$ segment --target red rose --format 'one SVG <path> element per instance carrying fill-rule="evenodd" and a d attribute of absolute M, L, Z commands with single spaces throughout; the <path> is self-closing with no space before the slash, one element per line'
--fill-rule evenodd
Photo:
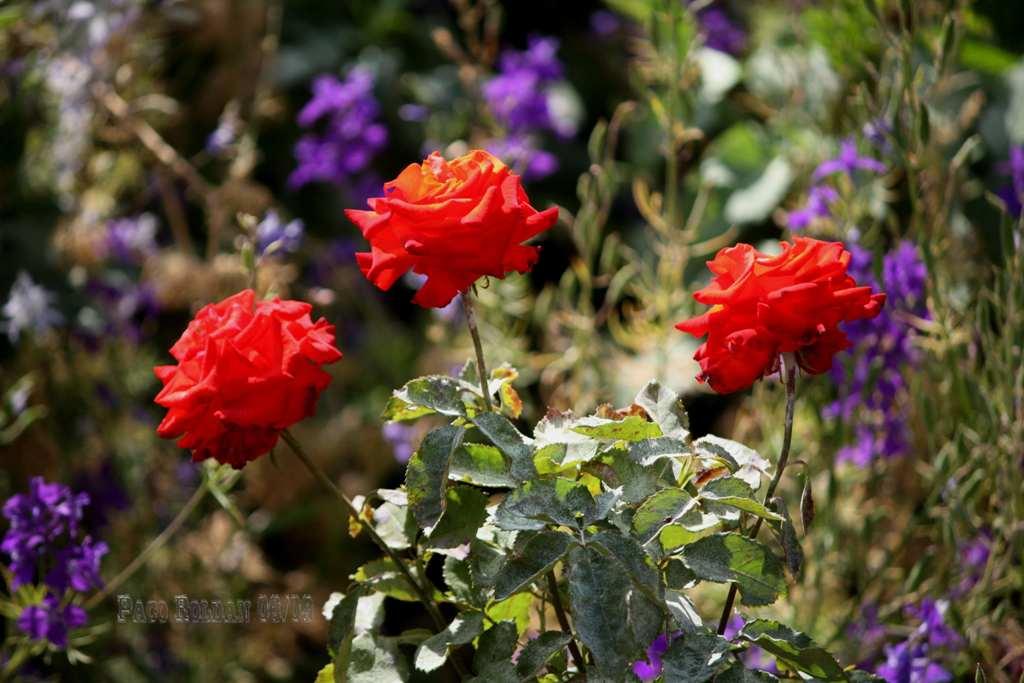
<path fill-rule="evenodd" d="M 881 311 L 886 294 L 872 294 L 869 286 L 861 287 L 846 273 L 850 255 L 838 241 L 830 243 L 797 236 L 792 245 L 782 241 L 780 254 L 773 256 L 762 253 L 746 243 L 723 249 L 707 265 L 715 275 L 710 285 L 694 294 L 696 301 L 713 306 L 708 312 L 677 324 L 676 328 L 693 335 L 707 337 L 694 356 L 701 366 L 699 381 L 706 381 L 718 393 L 727 393 L 747 388 L 759 378 L 776 370 L 780 353 L 794 352 L 799 367 L 811 374 L 819 374 L 831 368 L 833 354 L 850 346 L 848 339 L 838 326 L 842 322 L 874 317 Z"/>
<path fill-rule="evenodd" d="M 272 449 L 282 430 L 312 414 L 319 395 L 332 379 L 320 366 L 339 360 L 343 356 L 335 346 L 334 327 L 321 318 L 314 323 L 310 318 L 311 305 L 297 301 L 256 301 L 253 290 L 245 290 L 220 302 L 203 307 L 170 351 L 179 364 L 155 367 L 155 373 L 164 386 L 154 401 L 169 410 L 156 432 L 163 438 L 179 438 L 178 445 L 192 450 L 194 461 L 211 458 L 238 468 Z"/>
<path fill-rule="evenodd" d="M 554 225 L 557 219 L 557 207 L 539 212 L 530 205 L 519 176 L 486 151 L 475 150 L 448 163 L 436 150 L 421 164 L 411 164 L 394 180 L 384 184 L 385 196 L 368 200 L 371 211 L 346 210 L 346 216 L 357 225 L 370 244 L 371 251 L 357 254 L 358 264 L 367 278 L 383 291 L 389 289 L 397 279 L 410 270 L 426 277 L 426 282 L 412 301 L 424 307 L 443 307 L 482 276 L 503 277 L 512 270 L 526 274 L 538 257 L 538 249 L 521 243 Z"/>

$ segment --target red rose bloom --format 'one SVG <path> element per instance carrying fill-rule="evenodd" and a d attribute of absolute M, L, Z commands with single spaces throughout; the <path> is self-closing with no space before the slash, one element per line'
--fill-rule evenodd
<path fill-rule="evenodd" d="M 708 312 L 676 324 L 677 329 L 698 337 L 707 335 L 707 339 L 698 349 L 694 357 L 702 367 L 698 381 L 706 382 L 720 394 L 746 389 L 759 378 L 776 370 L 780 353 L 793 352 L 800 367 L 809 374 L 823 373 L 831 367 L 833 354 L 850 346 L 847 336 L 838 328 L 840 322 L 874 317 L 881 311 L 886 294 L 872 294 L 869 286 L 860 286 L 846 273 L 851 254 L 838 241 L 830 243 L 798 236 L 792 244 L 782 242 L 780 255 L 766 255 L 746 243 L 723 249 L 707 265 L 715 276 L 710 285 L 693 294 L 696 301 L 712 306 Z"/>
<path fill-rule="evenodd" d="M 357 253 L 357 261 L 364 275 L 383 291 L 389 289 L 397 279 L 410 270 L 426 277 L 426 282 L 412 301 L 424 307 L 443 307 L 482 276 L 503 277 L 512 270 L 526 274 L 538 257 L 538 249 L 521 243 L 554 225 L 557 219 L 557 207 L 539 212 L 530 205 L 519 176 L 486 151 L 475 150 L 448 163 L 436 150 L 421 164 L 411 164 L 394 180 L 384 184 L 385 196 L 368 200 L 370 211 L 346 210 L 347 217 L 357 225 L 370 244 L 371 252 Z"/>
<path fill-rule="evenodd" d="M 311 305 L 297 301 L 257 301 L 253 290 L 245 290 L 220 302 L 203 307 L 170 351 L 179 364 L 155 367 L 155 373 L 164 386 L 154 401 L 169 410 L 156 432 L 163 438 L 180 438 L 177 445 L 192 450 L 194 461 L 211 458 L 238 468 L 271 450 L 282 430 L 312 414 L 319 395 L 332 379 L 320 366 L 339 360 L 343 356 L 335 346 L 334 327 L 321 318 L 314 323 L 310 318 Z"/>

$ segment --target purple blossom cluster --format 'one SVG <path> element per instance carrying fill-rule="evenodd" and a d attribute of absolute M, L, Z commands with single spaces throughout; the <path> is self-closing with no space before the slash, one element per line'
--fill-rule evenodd
<path fill-rule="evenodd" d="M 746 45 L 747 36 L 743 29 L 736 23 L 719 3 L 709 2 L 698 9 L 696 13 L 700 36 L 707 47 L 729 54 L 736 55 L 742 52 Z"/>
<path fill-rule="evenodd" d="M 576 121 L 570 117 L 558 115 L 552 104 L 552 87 L 562 80 L 563 67 L 557 56 L 559 42 L 556 38 L 532 36 L 525 51 L 505 50 L 500 58 L 498 74 L 486 82 L 483 88 L 483 96 L 490 110 L 506 132 L 505 138 L 491 140 L 486 146 L 488 150 L 514 167 L 528 179 L 539 179 L 557 171 L 557 159 L 551 154 L 539 148 L 537 137 L 540 133 L 551 132 L 561 138 L 571 137 L 576 131 Z"/>
<path fill-rule="evenodd" d="M 811 176 L 815 184 L 809 191 L 807 203 L 801 208 L 789 213 L 787 217 L 787 224 L 791 231 L 802 231 L 818 220 L 831 216 L 831 207 L 839 198 L 837 191 L 832 187 L 821 182 L 835 174 L 842 174 L 852 178 L 859 171 L 877 174 L 886 172 L 886 166 L 879 160 L 869 156 L 862 156 L 858 150 L 856 142 L 852 137 L 841 142 L 839 155 L 820 163 Z"/>
<path fill-rule="evenodd" d="M 256 244 L 257 253 L 261 255 L 295 253 L 300 248 L 304 234 L 305 227 L 302 220 L 298 219 L 285 223 L 276 211 L 270 209 L 256 227 Z"/>
<path fill-rule="evenodd" d="M 12 496 L 4 505 L 3 514 L 11 524 L 0 545 L 0 549 L 9 559 L 8 567 L 12 577 L 12 588 L 39 583 L 46 589 L 41 603 L 25 606 L 17 620 L 18 628 L 34 640 L 47 640 L 58 648 L 66 647 L 69 630 L 83 626 L 86 620 L 85 610 L 73 603 L 74 593 L 82 593 L 102 586 L 99 568 L 101 560 L 108 550 L 107 545 L 84 534 L 83 515 L 90 498 L 86 493 L 73 493 L 69 487 L 59 483 L 49 483 L 39 476 L 31 480 L 28 492 Z"/>
<path fill-rule="evenodd" d="M 103 340 L 115 337 L 124 339 L 134 344 L 140 343 L 144 337 L 143 326 L 159 314 L 159 306 L 154 289 L 149 285 L 114 273 L 104 277 L 90 278 L 84 287 L 93 305 L 80 311 L 78 318 L 78 335 L 90 347 L 98 346 Z"/>
<path fill-rule="evenodd" d="M 344 184 L 368 167 L 373 157 L 384 145 L 388 138 L 387 128 L 378 120 L 380 107 L 373 93 L 374 77 L 367 69 L 354 67 L 343 81 L 329 74 L 320 76 L 313 82 L 313 95 L 300 112 L 297 121 L 302 128 L 321 126 L 320 132 L 310 132 L 300 138 L 294 150 L 298 165 L 289 178 L 289 185 L 294 189 L 313 182 Z"/>
<path fill-rule="evenodd" d="M 105 250 L 107 256 L 125 264 L 138 264 L 157 250 L 156 236 L 158 227 L 156 219 L 152 214 L 144 213 L 136 216 L 118 218 L 108 222 L 106 227 Z"/>
<path fill-rule="evenodd" d="M 887 292 L 886 306 L 876 318 L 844 324 L 843 328 L 855 348 L 848 365 L 836 359 L 830 373 L 840 390 L 840 398 L 823 409 L 827 418 L 851 419 L 855 413 L 871 415 L 871 419 L 859 419 L 853 443 L 841 449 L 836 456 L 840 462 L 849 462 L 861 467 L 867 466 L 879 455 L 889 458 L 905 455 L 910 447 L 905 410 L 906 370 L 919 362 L 914 319 L 929 319 L 925 291 L 928 275 L 926 267 L 913 243 L 904 240 L 883 257 L 882 282 L 878 282 L 871 267 L 872 253 L 855 243 L 847 245 L 851 255 L 848 273 L 861 284 Z"/>
<path fill-rule="evenodd" d="M 1024 205 L 1024 145 L 1011 146 L 1008 161 L 1001 166 L 1001 171 L 1010 178 L 1010 183 L 999 190 L 998 195 L 1004 203 L 1008 212 L 1015 218 L 1019 218 L 1022 213 L 1022 205 Z"/>
<path fill-rule="evenodd" d="M 18 275 L 10 291 L 8 299 L 0 310 L 4 318 L 0 323 L 0 327 L 5 331 L 12 344 L 17 343 L 22 334 L 28 330 L 40 336 L 63 322 L 63 317 L 53 306 L 56 296 L 48 290 L 34 282 L 29 274 L 23 271 Z"/>
<path fill-rule="evenodd" d="M 875 668 L 875 673 L 890 683 L 944 683 L 953 679 L 952 675 L 936 660 L 937 655 L 952 652 L 962 644 L 961 637 L 944 621 L 949 602 L 926 598 L 916 605 L 908 606 L 905 611 L 907 618 L 919 623 L 907 639 L 884 646 L 885 661 Z"/>

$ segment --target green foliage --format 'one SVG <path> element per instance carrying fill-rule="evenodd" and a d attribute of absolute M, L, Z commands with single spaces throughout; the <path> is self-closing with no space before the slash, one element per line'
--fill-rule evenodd
<path fill-rule="evenodd" d="M 797 575 L 803 560 L 795 530 L 781 501 L 760 502 L 756 492 L 770 473 L 770 464 L 754 451 L 734 441 L 711 436 L 691 441 L 686 413 L 676 395 L 654 381 L 643 388 L 630 408 L 581 417 L 568 412 L 545 415 L 530 438 L 500 413 L 474 412 L 473 404 L 461 402 L 469 386 L 426 378 L 405 385 L 402 411 L 430 407 L 452 421 L 428 433 L 410 461 L 404 489 L 379 491 L 386 517 L 382 527 L 393 544 L 417 553 L 423 566 L 436 554 L 444 554 L 443 581 L 434 598 L 456 605 L 460 614 L 442 630 L 419 643 L 414 659 L 417 670 L 433 673 L 453 657 L 467 665 L 471 643 L 474 680 L 531 680 L 535 677 L 571 675 L 581 663 L 565 649 L 572 644 L 593 680 L 621 680 L 659 634 L 680 630 L 664 658 L 666 680 L 757 680 L 760 674 L 744 671 L 728 653 L 752 642 L 777 657 L 783 666 L 821 677 L 836 676 L 836 661 L 802 635 L 772 622 L 753 621 L 734 644 L 707 631 L 699 609 L 703 581 L 736 584 L 742 605 L 767 606 L 786 592 L 784 565 Z M 335 666 L 352 669 L 363 640 L 354 628 L 356 595 L 379 594 L 410 602 L 417 596 L 389 558 L 366 563 L 354 576 L 360 592 L 350 594 L 335 606 L 331 640 Z M 569 622 L 569 631 L 548 631 L 528 642 L 519 642 L 534 612 L 553 616 L 552 608 Z M 744 535 L 742 523 L 755 516 L 768 523 L 779 543 L 775 548 Z M 387 643 L 377 645 L 366 660 L 374 665 L 388 661 Z M 409 523 L 419 526 L 419 535 L 406 530 Z M 523 649 L 515 663 L 511 659 L 520 645 Z"/>

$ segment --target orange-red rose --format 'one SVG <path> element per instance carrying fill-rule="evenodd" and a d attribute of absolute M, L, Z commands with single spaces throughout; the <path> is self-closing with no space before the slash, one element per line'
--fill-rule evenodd
<path fill-rule="evenodd" d="M 179 364 L 155 367 L 155 373 L 164 386 L 154 401 L 169 410 L 156 431 L 162 438 L 179 438 L 178 445 L 191 450 L 195 461 L 211 458 L 238 468 L 272 449 L 282 430 L 314 413 L 317 398 L 332 378 L 320 367 L 343 357 L 335 345 L 334 327 L 321 318 L 314 323 L 310 316 L 311 306 L 305 302 L 283 300 L 257 301 L 253 290 L 246 290 L 200 310 L 170 351 Z"/>
<path fill-rule="evenodd" d="M 831 367 L 833 355 L 851 345 L 839 326 L 840 322 L 875 317 L 884 305 L 885 293 L 872 294 L 869 287 L 860 286 L 846 273 L 851 254 L 840 243 L 797 237 L 792 245 L 783 241 L 779 255 L 767 255 L 745 243 L 721 250 L 707 266 L 715 276 L 710 285 L 693 294 L 696 300 L 712 307 L 706 313 L 679 323 L 676 328 L 698 337 L 708 335 L 694 356 L 702 368 L 698 380 L 707 382 L 718 393 L 727 393 L 747 388 L 759 378 L 776 370 L 780 353 L 793 352 L 800 368 L 811 374 L 823 373 Z"/>
<path fill-rule="evenodd" d="M 529 202 L 518 175 L 485 150 L 476 150 L 448 162 L 436 151 L 421 164 L 411 164 L 394 180 L 384 184 L 384 196 L 369 200 L 370 211 L 346 210 L 346 215 L 360 228 L 372 251 L 357 254 L 358 264 L 367 278 L 381 289 L 388 290 L 397 279 L 410 270 L 426 277 L 426 281 L 412 301 L 424 307 L 443 307 L 482 276 L 504 277 L 509 272 L 527 273 L 538 257 L 538 249 L 522 243 L 553 225 L 557 219 L 557 207 L 538 212 Z"/>

